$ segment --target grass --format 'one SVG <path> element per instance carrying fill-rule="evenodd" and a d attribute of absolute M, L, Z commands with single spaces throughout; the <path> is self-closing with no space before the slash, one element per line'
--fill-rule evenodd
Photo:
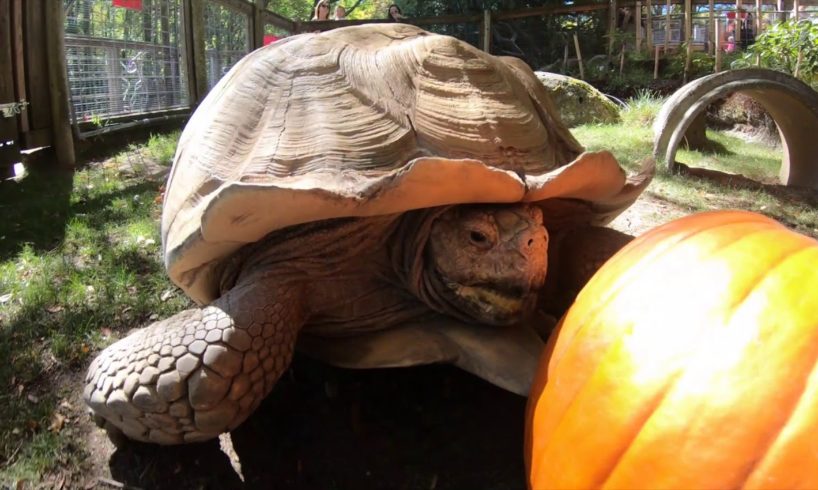
<path fill-rule="evenodd" d="M 82 409 L 78 394 L 90 356 L 131 329 L 186 308 L 190 303 L 166 278 L 161 262 L 158 223 L 161 211 L 160 197 L 164 176 L 157 176 L 154 170 L 168 167 L 179 133 L 153 137 L 145 144 L 132 146 L 106 162 L 94 163 L 72 174 L 32 174 L 17 182 L 0 182 L 0 210 L 5 219 L 0 220 L 0 360 L 0 442 L 0 486 L 14 486 L 17 481 L 43 481 L 58 471 L 81 474 L 90 456 L 83 432 Z M 705 180 L 659 172 L 646 194 L 691 212 L 714 208 L 740 208 L 758 211 L 780 220 L 805 233 L 818 237 L 818 203 L 808 198 L 769 189 L 753 190 L 724 187 Z M 586 125 L 572 131 L 588 149 L 610 149 L 631 172 L 652 152 L 652 122 L 663 101 L 645 93 L 632 100 L 619 125 Z M 698 166 L 740 173 L 766 181 L 775 177 L 781 152 L 719 133 L 708 134 L 723 150 L 718 154 L 681 151 L 679 159 Z"/>
<path fill-rule="evenodd" d="M 701 178 L 671 174 L 660 168 L 646 193 L 668 203 L 674 204 L 689 213 L 711 209 L 745 209 L 759 212 L 782 222 L 800 232 L 818 238 L 818 193 L 808 191 L 800 192 L 771 185 L 753 189 L 726 186 Z M 621 125 L 587 125 L 572 129 L 573 134 L 589 150 L 609 149 L 630 172 L 638 170 L 641 161 L 652 154 L 653 133 L 651 124 L 663 101 L 644 94 L 630 102 L 630 109 L 624 111 Z M 708 130 L 707 135 L 719 150 L 716 154 L 680 149 L 676 160 L 692 166 L 735 174 L 740 174 L 763 183 L 776 183 L 781 160 L 781 149 L 760 144 L 748 143 L 740 138 L 725 133 Z"/>
<path fill-rule="evenodd" d="M 82 374 L 91 354 L 127 330 L 142 325 L 155 315 L 163 316 L 184 308 L 188 303 L 164 275 L 159 249 L 158 220 L 161 211 L 160 194 L 161 179 L 146 180 L 143 175 L 118 172 L 116 160 L 137 157 L 167 167 L 178 137 L 178 133 L 154 137 L 146 144 L 131 147 L 112 161 L 93 165 L 72 174 L 30 174 L 20 181 L 0 183 L 0 208 L 6 218 L 0 222 L 0 360 L 0 385 L 6 388 L 0 398 L 0 486 L 21 480 L 37 481 L 50 471 L 64 465 L 80 468 L 86 455 L 78 434 L 69 423 L 59 422 L 61 417 L 70 417 L 75 392 L 64 392 L 59 380 Z"/>

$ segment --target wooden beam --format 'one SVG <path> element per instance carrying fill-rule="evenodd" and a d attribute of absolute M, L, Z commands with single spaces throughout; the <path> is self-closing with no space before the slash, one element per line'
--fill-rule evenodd
<path fill-rule="evenodd" d="M 614 40 L 617 30 L 617 21 L 618 17 L 617 6 L 617 0 L 609 0 L 609 21 L 608 32 L 609 36 L 608 43 L 608 57 L 611 58 L 613 50 Z"/>
<path fill-rule="evenodd" d="M 484 8 L 483 14 L 482 27 L 481 31 L 482 45 L 483 52 L 490 53 L 491 49 L 492 34 L 491 33 L 491 20 L 492 14 L 490 10 Z"/>
<path fill-rule="evenodd" d="M 710 54 L 715 54 L 717 40 L 715 37 L 715 21 L 716 23 L 714 12 L 714 0 L 708 0 L 708 28 L 709 50 Z"/>
<path fill-rule="evenodd" d="M 24 20 L 25 62 L 25 69 L 27 92 L 30 104 L 27 109 L 29 118 L 30 130 L 44 129 L 51 130 L 51 114 L 50 99 L 48 89 L 48 72 L 46 56 L 42 55 L 46 52 L 45 38 L 46 34 L 42 28 L 45 16 L 43 10 L 43 0 L 27 0 L 22 3 L 25 7 Z"/>
<path fill-rule="evenodd" d="M 208 0 L 213 1 L 220 3 L 224 6 L 243 13 L 247 15 L 252 15 L 253 5 L 246 0 Z M 203 3 L 203 0 L 197 0 L 197 3 Z"/>
<path fill-rule="evenodd" d="M 64 20 L 63 3 L 56 1 L 47 1 L 44 8 L 45 16 L 46 46 L 46 52 L 48 67 L 48 80 L 52 119 L 52 130 L 54 147 L 58 165 L 64 168 L 73 168 L 76 162 L 75 150 L 68 104 L 69 99 L 65 48 L 64 47 Z"/>
<path fill-rule="evenodd" d="M 637 1 L 635 9 L 636 17 L 635 15 L 636 39 L 636 51 L 637 53 L 641 52 L 641 47 L 644 36 L 644 32 L 642 26 L 642 5 L 641 1 Z"/>
<path fill-rule="evenodd" d="M 684 27 L 686 47 L 685 58 L 685 63 L 683 77 L 684 84 L 689 81 L 689 75 L 692 52 L 693 41 L 692 30 L 692 0 L 685 0 L 684 11 Z"/>
<path fill-rule="evenodd" d="M 580 71 L 580 79 L 584 80 L 585 77 L 584 68 L 581 51 L 580 46 L 576 32 L 573 32 L 573 39 L 577 57 L 579 67 Z"/>
<path fill-rule="evenodd" d="M 664 54 L 667 55 L 670 39 L 670 22 L 671 18 L 670 14 L 671 6 L 671 0 L 667 0 L 666 3 L 665 27 L 664 50 Z"/>
<path fill-rule="evenodd" d="M 272 12 L 268 10 L 262 10 L 263 24 L 270 24 L 288 31 L 290 33 L 294 33 L 296 29 L 296 24 L 295 22 L 276 13 Z"/>
<path fill-rule="evenodd" d="M 23 29 L 23 4 L 22 0 L 12 0 L 11 27 L 12 66 L 14 74 L 16 100 L 24 100 L 29 101 L 26 88 L 25 77 L 25 55 Z M 19 129 L 22 134 L 30 130 L 28 107 L 19 114 Z"/>
<path fill-rule="evenodd" d="M 551 6 L 527 8 L 495 13 L 494 18 L 498 20 L 508 20 L 536 16 L 564 13 L 576 13 L 603 10 L 609 8 L 605 3 L 596 3 L 594 4 L 576 4 L 569 6 Z"/>
<path fill-rule="evenodd" d="M 647 31 L 646 36 L 647 40 L 647 44 L 649 51 L 653 52 L 654 31 L 653 27 L 652 6 L 652 0 L 646 0 L 646 19 Z"/>
<path fill-rule="evenodd" d="M 192 76 L 191 93 L 191 106 L 195 107 L 203 100 L 208 91 L 205 51 L 204 38 L 205 38 L 204 27 L 204 3 L 200 0 L 184 0 L 188 7 L 189 15 L 187 25 L 189 32 L 188 38 L 190 58 L 190 72 Z"/>
<path fill-rule="evenodd" d="M 715 39 L 715 55 L 714 72 L 717 73 L 721 71 L 722 55 L 722 51 L 720 43 L 720 25 L 717 21 L 714 25 Z"/>
<path fill-rule="evenodd" d="M 263 46 L 264 40 L 264 34 L 265 26 L 262 14 L 265 8 L 265 0 L 255 0 L 251 18 L 251 23 L 253 27 L 253 40 L 252 45 L 254 49 Z"/>

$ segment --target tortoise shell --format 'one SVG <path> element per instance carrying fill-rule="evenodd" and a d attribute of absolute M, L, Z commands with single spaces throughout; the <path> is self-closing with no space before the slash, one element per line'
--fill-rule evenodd
<path fill-rule="evenodd" d="M 162 234 L 165 263 L 171 279 L 198 303 L 207 303 L 219 295 L 213 272 L 218 263 L 241 247 L 284 227 L 330 218 L 374 216 L 449 204 L 480 202 L 541 202 L 546 209 L 552 201 L 572 202 L 572 206 L 552 208 L 546 217 L 562 224 L 575 222 L 604 223 L 629 206 L 650 181 L 652 167 L 629 179 L 609 152 L 579 154 L 583 149 L 564 126 L 545 89 L 525 63 L 515 59 L 492 56 L 454 38 L 433 34 L 407 24 L 374 24 L 290 37 L 252 52 L 233 67 L 198 107 L 182 133 L 168 182 L 162 220 Z"/>

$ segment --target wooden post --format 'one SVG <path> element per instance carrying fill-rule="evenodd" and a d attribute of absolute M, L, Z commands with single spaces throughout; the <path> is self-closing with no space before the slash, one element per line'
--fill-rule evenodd
<path fill-rule="evenodd" d="M 684 71 L 683 74 L 683 80 L 685 84 L 689 81 L 689 74 L 692 52 L 692 45 L 693 41 L 692 30 L 692 0 L 685 0 L 684 5 L 684 30 L 686 46 Z"/>
<path fill-rule="evenodd" d="M 636 10 L 635 14 L 636 38 L 636 51 L 637 53 L 641 52 L 641 46 L 644 36 L 644 32 L 642 26 L 642 1 L 637 0 L 635 10 Z"/>
<path fill-rule="evenodd" d="M 656 45 L 655 48 L 654 70 L 654 80 L 658 79 L 659 65 L 659 55 L 661 47 L 658 45 Z"/>
<path fill-rule="evenodd" d="M 566 43 L 564 47 L 564 55 L 562 67 L 562 72 L 563 74 L 567 72 L 568 61 L 569 55 L 569 46 L 567 42 Z"/>
<path fill-rule="evenodd" d="M 25 46 L 23 34 L 23 4 L 22 0 L 13 0 L 12 5 L 11 28 L 12 37 L 11 41 L 12 53 L 12 68 L 14 69 L 15 91 L 16 100 L 29 100 L 26 89 L 25 67 Z M 28 110 L 23 110 L 19 115 L 20 132 L 25 133 L 29 131 L 30 125 L 28 114 Z"/>
<path fill-rule="evenodd" d="M 715 51 L 714 55 L 715 57 L 714 72 L 717 73 L 721 71 L 722 53 L 720 42 L 720 26 L 719 22 L 714 23 Z"/>
<path fill-rule="evenodd" d="M 573 32 L 573 39 L 577 57 L 579 67 L 580 71 L 580 79 L 584 80 L 585 76 L 584 69 L 580 47 L 577 34 Z"/>
<path fill-rule="evenodd" d="M 776 7 L 777 13 L 775 17 L 777 22 L 781 22 L 785 20 L 786 18 L 783 12 L 784 8 L 784 4 L 783 0 L 777 0 Z"/>
<path fill-rule="evenodd" d="M 197 0 L 184 0 L 187 7 L 188 16 L 186 26 L 188 30 L 187 35 L 189 46 L 188 50 L 191 61 L 189 65 L 193 83 L 191 85 L 191 106 L 195 107 L 203 100 L 208 91 L 207 72 L 205 54 L 204 35 L 204 2 Z"/>
<path fill-rule="evenodd" d="M 793 0 L 793 2 L 794 18 L 796 22 L 799 20 L 800 14 L 800 4 L 799 0 Z"/>
<path fill-rule="evenodd" d="M 617 7 L 617 0 L 610 0 L 609 3 L 610 14 L 609 17 L 609 25 L 608 32 L 609 36 L 608 49 L 608 57 L 610 61 L 612 55 L 614 40 L 617 30 L 617 20 L 618 16 Z"/>
<path fill-rule="evenodd" d="M 254 49 L 256 49 L 263 46 L 264 42 L 264 24 L 262 12 L 265 10 L 265 0 L 255 0 L 252 12 L 251 20 L 253 27 L 253 43 Z"/>
<path fill-rule="evenodd" d="M 481 34 L 482 34 L 483 47 L 483 51 L 490 54 L 491 46 L 491 11 L 487 9 L 484 9 L 483 14 L 483 22 Z"/>
<path fill-rule="evenodd" d="M 623 74 L 625 58 L 625 47 L 624 42 L 621 46 L 619 60 L 619 73 L 620 77 Z"/>
<path fill-rule="evenodd" d="M 708 50 L 711 54 L 715 55 L 717 40 L 715 37 L 715 24 L 716 20 L 714 14 L 714 0 L 708 0 L 708 39 L 709 41 Z"/>
<path fill-rule="evenodd" d="M 66 59 L 64 40 L 64 21 L 63 2 L 49 1 L 45 3 L 46 52 L 48 67 L 48 80 L 52 120 L 53 143 L 58 164 L 64 168 L 73 168 L 76 162 L 74 143 L 68 104 L 69 102 Z"/>
<path fill-rule="evenodd" d="M 800 73 L 800 67 L 803 61 L 803 48 L 799 49 L 796 62 L 795 68 L 793 74 L 794 78 L 798 78 Z"/>
<path fill-rule="evenodd" d="M 665 28 L 664 53 L 667 54 L 669 46 L 670 38 L 670 22 L 671 18 L 670 14 L 671 10 L 671 0 L 667 0 L 666 3 Z"/>
<path fill-rule="evenodd" d="M 654 33 L 652 13 L 652 0 L 646 0 L 646 18 L 647 34 L 646 32 L 647 46 L 649 51 L 653 51 L 654 45 Z"/>

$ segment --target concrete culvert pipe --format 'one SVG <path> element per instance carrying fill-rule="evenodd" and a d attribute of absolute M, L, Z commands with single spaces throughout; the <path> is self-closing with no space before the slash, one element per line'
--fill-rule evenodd
<path fill-rule="evenodd" d="M 698 79 L 682 87 L 664 103 L 654 123 L 654 154 L 658 161 L 664 162 L 669 170 L 674 171 L 677 166 L 675 159 L 677 148 L 691 124 L 715 100 L 737 92 L 747 95 L 763 106 L 777 125 L 782 143 L 783 156 L 779 177 L 782 184 L 818 188 L 818 105 L 818 93 L 801 81 L 784 73 L 765 69 L 751 68 L 718 73 Z"/>

